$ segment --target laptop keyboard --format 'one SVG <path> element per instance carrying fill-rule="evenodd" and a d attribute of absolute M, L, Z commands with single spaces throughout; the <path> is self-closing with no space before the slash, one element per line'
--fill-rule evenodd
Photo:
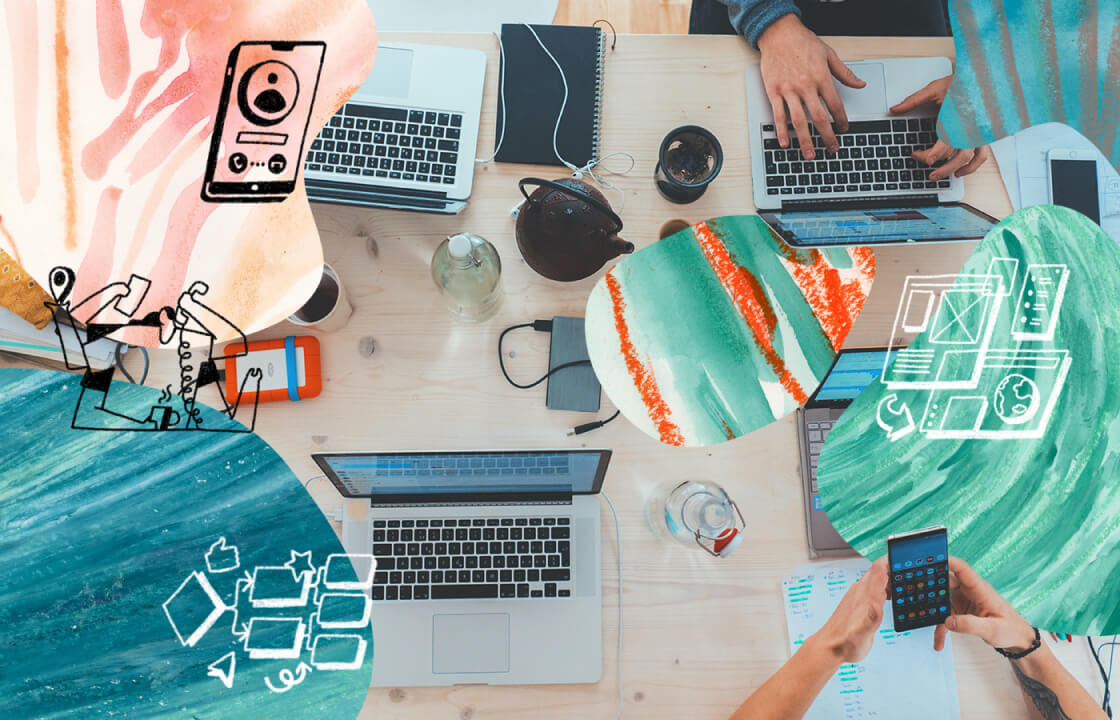
<path fill-rule="evenodd" d="M 810 465 L 809 472 L 811 483 L 811 490 L 813 494 L 818 494 L 817 475 L 817 468 L 820 452 L 828 433 L 833 426 L 835 421 L 826 421 L 822 422 L 811 422 L 806 424 L 808 432 L 809 450 L 809 459 Z"/>
<path fill-rule="evenodd" d="M 373 552 L 378 565 L 372 590 L 373 600 L 481 599 L 492 598 L 565 598 L 571 596 L 570 545 L 570 517 L 491 518 L 375 520 L 373 524 Z"/>
<path fill-rule="evenodd" d="M 836 153 L 826 153 L 821 135 L 810 125 L 817 160 L 811 161 L 803 160 L 793 126 L 789 126 L 791 145 L 789 149 L 781 149 L 773 123 L 762 124 L 767 195 L 817 197 L 838 193 L 893 191 L 937 190 L 950 187 L 950 180 L 929 181 L 928 176 L 933 169 L 942 165 L 943 160 L 928 167 L 910 156 L 915 151 L 928 148 L 936 142 L 933 118 L 851 121 L 848 132 L 836 135 L 841 145 Z"/>
<path fill-rule="evenodd" d="M 454 185 L 463 115 L 458 113 L 376 106 L 350 102 L 334 115 L 312 143 L 306 158 L 305 170 L 353 176 L 373 177 L 441 185 Z"/>

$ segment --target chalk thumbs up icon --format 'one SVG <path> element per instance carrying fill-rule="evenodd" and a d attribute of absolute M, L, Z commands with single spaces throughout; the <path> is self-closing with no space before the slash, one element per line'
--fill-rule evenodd
<path fill-rule="evenodd" d="M 222 573 L 239 569 L 239 558 L 237 546 L 227 544 L 224 536 L 213 543 L 206 554 L 205 559 L 209 573 Z"/>

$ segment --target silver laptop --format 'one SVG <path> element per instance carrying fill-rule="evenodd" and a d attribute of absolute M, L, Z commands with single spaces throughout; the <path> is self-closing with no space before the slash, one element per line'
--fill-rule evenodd
<path fill-rule="evenodd" d="M 858 91 L 835 82 L 850 122 L 849 132 L 838 135 L 840 147 L 836 154 L 825 153 L 819 132 L 812 128 L 815 160 L 804 160 L 790 124 L 790 148 L 780 148 L 771 108 L 757 63 L 747 67 L 746 78 L 754 201 L 761 217 L 787 243 L 796 247 L 894 244 L 980 240 L 997 220 L 963 203 L 963 179 L 953 176 L 939 181 L 929 181 L 930 168 L 911 157 L 912 152 L 932 146 L 936 141 L 936 107 L 929 104 L 899 115 L 889 114 L 889 108 L 933 80 L 952 74 L 952 63 L 945 57 L 870 60 L 846 64 L 868 84 Z"/>
<path fill-rule="evenodd" d="M 823 508 L 817 485 L 817 468 L 819 455 L 825 439 L 835 423 L 850 404 L 882 371 L 887 361 L 888 351 L 893 356 L 898 350 L 889 351 L 885 348 L 855 348 L 841 350 L 829 372 L 815 392 L 798 412 L 798 428 L 809 552 L 810 558 L 842 556 L 857 554 L 833 527 Z"/>
<path fill-rule="evenodd" d="M 377 561 L 373 588 L 374 686 L 575 683 L 598 682 L 602 673 L 600 510 L 598 496 L 611 454 L 610 450 L 521 450 L 462 452 L 315 453 L 313 459 L 344 497 L 369 499 L 369 514 L 343 513 L 342 540 L 348 553 L 373 553 Z"/>
<path fill-rule="evenodd" d="M 465 207 L 471 192 L 485 71 L 485 53 L 476 50 L 405 43 L 379 43 L 373 68 L 358 90 L 312 142 L 305 161 L 305 182 L 309 199 L 315 201 L 456 214 Z"/>

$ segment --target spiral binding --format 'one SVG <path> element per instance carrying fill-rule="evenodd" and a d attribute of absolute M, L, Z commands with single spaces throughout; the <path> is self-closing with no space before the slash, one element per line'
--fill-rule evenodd
<path fill-rule="evenodd" d="M 606 51 L 606 33 L 600 28 L 600 45 L 597 59 L 592 124 L 592 148 L 591 165 L 597 164 L 599 160 L 599 138 L 601 119 L 601 109 L 603 74 Z"/>

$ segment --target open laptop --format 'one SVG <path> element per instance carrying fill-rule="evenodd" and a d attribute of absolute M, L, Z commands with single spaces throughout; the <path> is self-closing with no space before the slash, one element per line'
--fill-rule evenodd
<path fill-rule="evenodd" d="M 358 90 L 323 129 L 308 149 L 305 165 L 305 183 L 309 200 L 337 203 L 456 214 L 466 206 L 472 185 L 485 72 L 485 54 L 477 50 L 406 43 L 380 43 L 372 70 Z"/>
<path fill-rule="evenodd" d="M 368 512 L 355 513 L 349 504 L 342 525 L 342 542 L 348 553 L 374 553 L 377 563 L 372 591 L 375 646 L 372 684 L 378 687 L 467 684 L 522 684 L 598 682 L 602 673 L 600 510 L 598 497 L 612 451 L 583 449 L 450 452 L 315 453 L 311 456 L 344 497 L 368 499 Z"/>
<path fill-rule="evenodd" d="M 840 147 L 836 155 L 825 153 L 820 135 L 812 128 L 816 160 L 804 161 L 791 124 L 789 149 L 780 148 L 771 108 L 757 63 L 746 68 L 747 99 L 750 116 L 748 124 L 755 205 L 764 221 L 792 247 L 810 247 L 894 244 L 980 240 L 997 220 L 963 203 L 963 179 L 953 176 L 936 182 L 928 179 L 931 168 L 911 158 L 911 152 L 932 146 L 936 141 L 936 107 L 928 105 L 895 116 L 888 109 L 933 80 L 952 74 L 952 65 L 947 57 L 870 60 L 846 64 L 868 85 L 856 90 L 835 82 L 850 122 L 849 132 L 838 135 Z"/>
<path fill-rule="evenodd" d="M 840 350 L 832 367 L 816 391 L 798 412 L 798 428 L 808 541 L 810 558 L 852 555 L 857 554 L 833 527 L 823 508 L 817 485 L 817 465 L 821 449 L 829 431 L 852 401 L 881 373 L 887 362 L 889 352 L 893 357 L 898 351 L 885 348 L 855 348 Z"/>

